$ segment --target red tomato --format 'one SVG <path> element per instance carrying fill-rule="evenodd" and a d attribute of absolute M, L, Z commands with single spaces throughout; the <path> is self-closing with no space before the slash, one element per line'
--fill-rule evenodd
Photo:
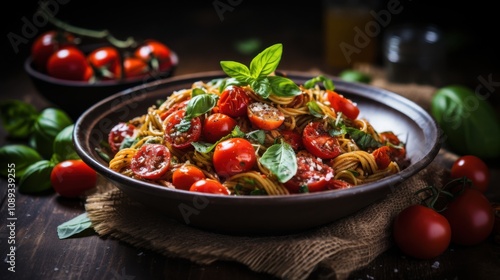
<path fill-rule="evenodd" d="M 380 139 L 382 143 L 387 144 L 385 143 L 390 143 L 397 146 L 401 143 L 399 138 L 392 132 L 390 131 L 385 131 L 387 132 L 382 132 L 378 135 L 380 135 Z"/>
<path fill-rule="evenodd" d="M 131 169 L 135 175 L 141 178 L 146 179 L 153 180 L 160 179 L 168 170 L 170 166 L 170 162 L 171 156 L 170 152 L 167 147 L 161 144 L 145 144 L 140 148 L 134 156 L 131 161 Z"/>
<path fill-rule="evenodd" d="M 97 179 L 97 172 L 94 170 L 81 160 L 65 160 L 55 165 L 51 172 L 50 180 L 53 188 L 60 195 L 64 197 L 73 198 L 79 197 L 85 195 L 86 192 L 96 187 Z"/>
<path fill-rule="evenodd" d="M 378 169 L 385 169 L 391 162 L 391 151 L 389 147 L 387 146 L 383 146 L 379 148 L 378 148 L 372 152 L 373 157 L 374 156 Z"/>
<path fill-rule="evenodd" d="M 280 110 L 275 107 L 271 106 L 266 103 L 260 102 L 253 102 L 247 106 L 247 114 L 250 121 L 254 126 L 260 129 L 265 130 L 270 130 L 277 129 L 284 122 L 285 118 L 284 114 Z"/>
<path fill-rule="evenodd" d="M 203 128 L 203 135 L 206 140 L 211 143 L 215 143 L 223 137 L 229 134 L 234 128 L 237 124 L 236 120 L 225 114 L 219 113 L 215 113 L 208 116 L 205 120 Z"/>
<path fill-rule="evenodd" d="M 218 109 L 219 107 L 219 112 L 223 113 L 232 117 L 238 117 L 247 115 L 247 109 L 248 105 L 251 101 L 250 97 L 249 97 L 244 88 L 237 86 L 229 86 L 222 92 L 217 104 Z"/>
<path fill-rule="evenodd" d="M 142 45 L 138 47 L 134 53 L 135 56 L 141 59 L 149 65 L 155 71 L 164 71 L 169 70 L 173 67 L 174 63 L 171 51 L 169 47 L 162 43 L 156 40 L 146 40 Z"/>
<path fill-rule="evenodd" d="M 280 132 L 285 142 L 286 142 L 296 151 L 297 151 L 303 148 L 302 138 L 301 134 L 296 131 L 288 130 L 282 130 Z"/>
<path fill-rule="evenodd" d="M 149 73 L 149 68 L 147 63 L 139 58 L 135 57 L 126 57 L 124 61 L 124 74 L 125 78 L 142 77 Z"/>
<path fill-rule="evenodd" d="M 160 114 L 160 118 L 163 120 L 170 115 L 170 114 L 179 110 L 185 110 L 189 101 L 190 100 L 184 100 L 184 101 L 176 103 L 170 108 Z"/>
<path fill-rule="evenodd" d="M 65 47 L 60 49 L 51 55 L 48 61 L 47 66 L 47 71 L 50 76 L 61 79 L 79 81 L 84 81 L 87 74 L 88 69 L 89 65 L 85 55 L 82 51 L 75 47 Z"/>
<path fill-rule="evenodd" d="M 202 170 L 197 167 L 193 165 L 183 165 L 177 169 L 175 169 L 172 175 L 172 184 L 178 189 L 189 190 L 190 188 L 195 182 L 206 178 L 206 177 Z"/>
<path fill-rule="evenodd" d="M 31 54 L 35 68 L 42 72 L 47 72 L 47 63 L 51 55 L 55 52 L 61 48 L 75 45 L 75 37 L 70 33 L 66 32 L 62 32 L 51 30 L 42 34 L 36 38 L 32 45 L 31 50 Z"/>
<path fill-rule="evenodd" d="M 182 149 L 190 147 L 192 142 L 198 141 L 201 135 L 202 127 L 200 118 L 198 117 L 191 119 L 189 129 L 186 131 L 180 131 L 177 126 L 183 119 L 185 115 L 185 110 L 179 110 L 169 115 L 164 121 L 165 128 L 165 132 L 164 137 L 167 142 L 171 143 L 174 148 Z"/>
<path fill-rule="evenodd" d="M 359 114 L 359 109 L 351 100 L 344 97 L 344 96 L 337 93 L 335 91 L 327 90 L 327 96 L 332 108 L 337 112 L 341 112 L 347 117 L 351 119 L 356 119 Z"/>
<path fill-rule="evenodd" d="M 213 165 L 218 175 L 226 178 L 239 173 L 248 171 L 252 169 L 256 163 L 256 153 L 254 148 L 248 140 L 241 138 L 232 138 L 219 142 L 215 147 L 213 155 Z"/>
<path fill-rule="evenodd" d="M 95 69 L 96 75 L 98 79 L 106 80 L 119 79 L 121 75 L 121 64 L 120 55 L 117 49 L 113 47 L 109 46 L 104 46 L 106 47 L 97 48 L 87 55 L 88 60 L 90 65 Z"/>
<path fill-rule="evenodd" d="M 207 193 L 225 195 L 229 195 L 230 193 L 228 189 L 218 181 L 211 179 L 203 179 L 196 182 L 190 187 L 190 191 Z"/>
<path fill-rule="evenodd" d="M 302 141 L 306 149 L 312 154 L 317 157 L 324 159 L 331 159 L 337 157 L 341 152 L 340 146 L 337 138 L 330 135 L 320 122 L 311 122 L 306 125 L 303 131 L 302 137 Z"/>
<path fill-rule="evenodd" d="M 108 135 L 108 143 L 111 149 L 112 153 L 114 153 L 118 152 L 123 141 L 127 136 L 131 136 L 133 135 L 136 128 L 133 124 L 129 123 L 121 122 L 117 124 L 111 129 L 111 130 Z"/>
<path fill-rule="evenodd" d="M 396 244 L 404 254 L 420 259 L 432 259 L 442 254 L 448 247 L 450 243 L 452 233 L 452 229 L 446 218 L 431 208 L 418 204 L 409 206 L 401 211 L 396 217 L 393 222 L 393 236 Z"/>
<path fill-rule="evenodd" d="M 454 243 L 462 245 L 475 245 L 483 241 L 489 236 L 493 229 L 495 219 L 494 210 L 487 198 L 479 190 L 471 188 L 464 188 L 454 199 L 449 202 L 446 208 L 442 213 L 450 223 L 452 231 L 451 239 Z"/>
<path fill-rule="evenodd" d="M 471 155 L 465 155 L 460 157 L 456 160 L 452 166 L 451 171 L 451 178 L 457 178 L 466 177 L 472 181 L 472 186 L 477 189 L 483 193 L 488 189 L 489 184 L 491 175 L 488 166 L 479 157 Z"/>
<path fill-rule="evenodd" d="M 317 192 L 326 190 L 327 184 L 334 176 L 334 170 L 329 166 L 325 164 L 319 159 L 308 153 L 301 153 L 297 155 L 297 163 L 298 167 L 296 175 L 283 184 L 291 193 L 314 192 Z"/>
<path fill-rule="evenodd" d="M 327 185 L 327 189 L 331 190 L 336 189 L 344 189 L 353 187 L 354 186 L 345 181 L 337 179 L 332 179 L 328 181 Z"/>

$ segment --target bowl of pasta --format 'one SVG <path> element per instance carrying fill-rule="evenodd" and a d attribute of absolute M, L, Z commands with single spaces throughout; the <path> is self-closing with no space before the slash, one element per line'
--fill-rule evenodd
<path fill-rule="evenodd" d="M 82 114 L 75 124 L 74 141 L 77 152 L 84 161 L 133 199 L 161 212 L 166 217 L 187 225 L 207 230 L 228 233 L 285 233 L 309 229 L 330 223 L 354 213 L 386 196 L 401 183 L 427 166 L 436 156 L 440 147 L 438 128 L 432 117 L 421 107 L 395 93 L 365 84 L 348 82 L 332 76 L 289 71 L 280 72 L 263 58 L 272 59 L 268 49 L 254 59 L 254 67 L 238 72 L 230 69 L 239 69 L 233 61 L 221 61 L 223 71 L 204 72 L 163 79 L 122 91 L 99 102 Z M 281 50 L 275 45 L 272 54 Z"/>

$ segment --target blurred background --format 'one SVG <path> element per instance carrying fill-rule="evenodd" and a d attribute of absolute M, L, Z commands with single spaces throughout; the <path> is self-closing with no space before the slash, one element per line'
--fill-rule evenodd
<path fill-rule="evenodd" d="M 435 1 L 387 0 L 362 0 L 299 1 L 295 4 L 289 1 L 254 1 L 244 0 L 178 1 L 174 4 L 168 1 L 156 1 L 146 0 L 130 2 L 116 2 L 69 0 L 51 1 L 56 17 L 71 24 L 91 29 L 109 29 L 115 37 L 123 39 L 130 36 L 139 39 L 154 38 L 164 42 L 178 54 L 180 61 L 176 76 L 194 71 L 220 70 L 219 61 L 232 60 L 248 63 L 255 54 L 271 44 L 281 42 L 284 46 L 284 52 L 279 68 L 283 70 L 311 71 L 316 70 L 335 75 L 357 63 L 366 63 L 388 70 L 387 59 L 389 51 L 399 56 L 400 61 L 411 61 L 413 53 L 424 53 L 431 60 L 426 62 L 431 72 L 438 69 L 438 79 L 428 78 L 421 81 L 438 86 L 453 83 L 459 83 L 475 88 L 478 84 L 478 76 L 488 77 L 495 89 L 494 81 L 500 81 L 497 37 L 499 24 L 496 11 L 488 1 L 454 1 L 449 4 Z M 23 71 L 22 63 L 29 54 L 31 44 L 35 36 L 53 27 L 43 22 L 43 17 L 37 16 L 38 1 L 13 1 L 11 9 L 4 9 L 2 70 L 1 83 L 16 83 L 9 77 Z M 435 38 L 421 46 L 399 37 L 388 47 L 388 37 L 407 36 L 422 26 L 436 28 L 439 32 L 434 34 Z M 498 91 L 493 91 L 491 102 L 497 102 Z M 403 25 L 407 26 L 404 31 L 394 29 Z"/>

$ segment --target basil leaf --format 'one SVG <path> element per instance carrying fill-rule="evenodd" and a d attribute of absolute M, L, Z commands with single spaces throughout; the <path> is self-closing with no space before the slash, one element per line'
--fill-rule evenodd
<path fill-rule="evenodd" d="M 283 48 L 282 44 L 277 43 L 267 48 L 253 58 L 250 64 L 250 73 L 252 77 L 256 79 L 268 76 L 275 71 L 278 66 L 281 59 Z"/>
<path fill-rule="evenodd" d="M 68 126 L 58 133 L 54 140 L 53 149 L 53 154 L 54 152 L 56 162 L 59 162 L 70 159 L 80 159 L 79 155 L 76 153 L 73 142 L 73 134 L 74 124 Z"/>
<path fill-rule="evenodd" d="M 334 84 L 332 80 L 323 75 L 319 75 L 319 76 L 313 78 L 305 82 L 303 86 L 308 89 L 313 88 L 317 82 L 322 82 L 325 89 L 328 90 L 334 90 L 335 88 Z"/>
<path fill-rule="evenodd" d="M 192 142 L 191 144 L 194 148 L 197 151 L 204 154 L 207 153 L 211 152 L 219 142 L 214 143 L 200 142 Z"/>
<path fill-rule="evenodd" d="M 20 144 L 13 144 L 0 147 L 0 166 L 3 166 L 0 169 L 0 175 L 7 177 L 9 173 L 8 172 L 8 168 L 3 168 L 9 166 L 13 163 L 15 164 L 15 177 L 19 178 L 23 176 L 27 168 L 32 164 L 41 160 L 42 158 L 37 151 L 30 147 L 26 145 Z"/>
<path fill-rule="evenodd" d="M 305 105 L 307 105 L 310 113 L 315 117 L 320 118 L 324 116 L 324 114 L 320 107 L 319 106 L 316 101 L 310 101 Z"/>
<path fill-rule="evenodd" d="M 262 130 L 254 130 L 256 131 L 252 131 L 246 134 L 246 137 L 251 140 L 255 141 L 261 144 L 264 144 L 265 140 L 265 132 Z"/>
<path fill-rule="evenodd" d="M 271 171 L 277 178 L 279 182 L 283 183 L 289 180 L 296 174 L 297 170 L 297 162 L 295 153 L 292 147 L 286 142 L 282 142 L 281 144 L 275 144 L 271 146 L 267 149 L 259 160 L 261 164 Z"/>
<path fill-rule="evenodd" d="M 68 126 L 73 123 L 69 116 L 63 111 L 59 109 L 53 108 L 47 108 L 42 111 L 38 117 L 33 127 L 33 133 L 30 140 L 32 145 L 40 154 L 44 158 L 51 158 L 53 151 L 53 144 L 54 140 L 58 133 Z"/>
<path fill-rule="evenodd" d="M 271 88 L 274 95 L 278 96 L 287 97 L 300 95 L 302 92 L 298 86 L 291 80 L 287 78 L 279 76 L 270 76 L 267 78 L 270 83 Z"/>
<path fill-rule="evenodd" d="M 222 68 L 222 69 L 228 76 L 236 79 L 241 81 L 245 81 L 248 77 L 251 77 L 250 72 L 250 71 L 247 66 L 241 63 L 232 61 L 221 61 L 220 64 Z"/>
<path fill-rule="evenodd" d="M 251 86 L 255 93 L 256 93 L 263 98 L 266 99 L 270 96 L 271 92 L 271 89 L 269 81 L 267 78 L 262 78 L 257 80 L 256 80 L 251 83 Z"/>
<path fill-rule="evenodd" d="M 84 213 L 68 221 L 63 223 L 57 227 L 57 231 L 59 239 L 63 239 L 68 238 L 84 231 L 88 229 L 92 229 L 92 224 L 90 219 L 88 218 L 87 213 Z"/>
<path fill-rule="evenodd" d="M 217 105 L 217 100 L 218 96 L 215 94 L 201 94 L 193 97 L 188 101 L 185 115 L 183 119 L 190 120 L 208 112 Z"/>
<path fill-rule="evenodd" d="M 350 136 L 361 149 L 366 150 L 370 148 L 378 148 L 382 146 L 382 144 L 374 139 L 372 136 L 360 130 L 350 127 L 346 127 L 347 132 Z"/>
<path fill-rule="evenodd" d="M 31 132 L 33 126 L 38 115 L 38 113 L 32 105 L 19 100 L 5 100 L 0 103 L 0 119 L 6 132 L 7 132 L 10 137 L 17 138 L 27 138 Z"/>
<path fill-rule="evenodd" d="M 50 175 L 54 165 L 51 161 L 47 160 L 42 160 L 29 165 L 21 178 L 19 182 L 19 191 L 26 193 L 37 193 L 48 190 L 52 188 L 50 180 Z"/>

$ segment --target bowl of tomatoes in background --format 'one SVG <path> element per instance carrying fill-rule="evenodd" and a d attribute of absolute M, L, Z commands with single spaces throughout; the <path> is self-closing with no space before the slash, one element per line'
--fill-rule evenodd
<path fill-rule="evenodd" d="M 95 42 L 91 44 L 83 44 L 72 34 L 68 32 L 47 31 L 36 39 L 32 46 L 31 54 L 25 61 L 24 68 L 38 92 L 49 101 L 67 112 L 72 118 L 76 119 L 87 109 L 94 104 L 111 95 L 129 88 L 153 81 L 166 78 L 172 76 L 178 64 L 178 56 L 165 43 L 152 39 L 145 40 L 123 51 L 106 42 Z"/>

